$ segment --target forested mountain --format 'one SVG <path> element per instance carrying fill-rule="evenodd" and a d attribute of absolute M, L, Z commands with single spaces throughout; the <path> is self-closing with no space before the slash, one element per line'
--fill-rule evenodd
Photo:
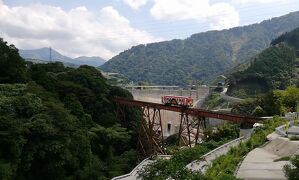
<path fill-rule="evenodd" d="M 299 50 L 299 27 L 290 32 L 287 32 L 275 39 L 271 42 L 271 45 L 275 45 L 283 42 L 287 43 L 288 45 L 296 49 L 297 50 Z"/>
<path fill-rule="evenodd" d="M 271 42 L 271 46 L 253 58 L 247 63 L 240 66 L 234 70 L 235 72 L 230 75 L 229 79 L 229 83 L 230 87 L 228 93 L 235 96 L 244 97 L 249 95 L 254 96 L 259 94 L 268 92 L 269 90 L 282 89 L 286 89 L 287 86 L 294 85 L 299 85 L 298 64 L 298 58 L 296 61 L 296 52 L 299 48 L 299 28 L 297 28 L 292 31 L 284 34 L 275 39 Z"/>
<path fill-rule="evenodd" d="M 114 72 L 118 72 L 125 75 L 131 80 L 135 82 L 141 82 L 143 81 L 157 84 L 170 85 L 182 85 L 186 84 L 191 80 L 208 80 L 229 70 L 235 66 L 246 61 L 251 57 L 257 54 L 269 46 L 272 39 L 276 38 L 285 32 L 290 31 L 299 26 L 299 11 L 283 16 L 264 21 L 260 23 L 242 27 L 238 27 L 227 30 L 217 31 L 212 31 L 196 34 L 184 40 L 175 40 L 136 46 L 119 54 L 100 67 L 105 71 Z"/>
<path fill-rule="evenodd" d="M 51 53 L 51 57 L 52 61 L 56 61 L 61 62 L 68 64 L 74 64 L 79 66 L 82 65 L 88 65 L 96 67 L 100 66 L 106 62 L 105 60 L 100 57 L 89 57 L 83 56 L 75 58 L 71 58 L 63 55 L 57 51 L 53 49 L 52 49 Z M 20 50 L 20 54 L 24 59 L 33 60 L 38 60 L 49 61 L 50 59 L 50 48 L 39 48 L 41 49 L 25 50 Z"/>
<path fill-rule="evenodd" d="M 136 119 L 140 118 L 138 109 L 126 109 L 126 125 L 120 125 L 115 116 L 115 107 L 111 101 L 112 97 L 116 96 L 133 98 L 129 92 L 120 88 L 108 85 L 100 72 L 91 66 L 81 66 L 75 69 L 64 67 L 62 63 L 37 64 L 28 64 L 20 57 L 16 48 L 0 39 L 0 158 L 0 179 L 7 180 L 13 179 L 26 180 L 44 179 L 49 180 L 54 179 L 109 179 L 114 176 L 123 174 L 131 170 L 136 161 L 136 132 L 137 123 Z"/>

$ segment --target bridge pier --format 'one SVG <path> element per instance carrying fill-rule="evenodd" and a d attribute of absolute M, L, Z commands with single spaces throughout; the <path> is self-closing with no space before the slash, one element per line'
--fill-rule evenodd
<path fill-rule="evenodd" d="M 160 109 L 156 109 L 156 108 L 153 109 L 146 106 L 141 108 L 143 113 L 140 126 L 139 128 L 138 147 L 139 151 L 141 151 L 145 156 L 149 156 L 153 154 L 165 154 L 164 147 L 164 141 L 162 123 L 161 114 Z"/>
<path fill-rule="evenodd" d="M 183 111 L 180 115 L 181 120 L 180 121 L 180 125 L 178 137 L 178 145 L 181 146 L 187 146 L 192 147 L 192 145 L 195 145 L 199 143 L 199 140 L 200 130 L 206 128 L 205 119 L 205 117 L 200 117 L 202 116 L 197 117 L 189 118 L 189 114 L 184 112 Z"/>
<path fill-rule="evenodd" d="M 220 113 L 201 109 L 181 107 L 175 106 L 168 106 L 163 104 L 157 103 L 140 101 L 128 99 L 120 98 L 114 98 L 112 102 L 115 102 L 117 106 L 116 114 L 118 118 L 122 124 L 126 124 L 125 111 L 126 106 L 136 107 L 142 110 L 142 115 L 140 120 L 138 138 L 138 150 L 144 158 L 155 154 L 165 154 L 161 113 L 160 111 L 163 110 L 171 111 L 180 113 L 180 126 L 178 138 L 178 145 L 185 145 L 190 147 L 195 144 L 198 144 L 199 142 L 201 132 L 200 131 L 206 127 L 205 118 L 214 118 L 226 120 L 236 123 L 244 123 L 253 124 L 261 119 L 253 117 L 240 116 L 231 114 Z"/>

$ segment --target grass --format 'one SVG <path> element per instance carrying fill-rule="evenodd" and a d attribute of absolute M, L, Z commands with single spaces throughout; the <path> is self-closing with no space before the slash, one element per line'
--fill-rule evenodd
<path fill-rule="evenodd" d="M 207 169 L 207 171 L 205 175 L 208 179 L 223 179 L 223 177 L 226 177 L 226 179 L 234 179 L 234 173 L 239 163 L 245 158 L 246 154 L 250 152 L 252 150 L 264 144 L 267 140 L 266 136 L 274 131 L 276 127 L 285 123 L 286 122 L 278 117 L 274 117 L 273 120 L 268 120 L 264 122 L 265 127 L 257 129 L 248 141 L 241 143 L 236 147 L 230 149 L 229 152 L 225 155 L 223 155 L 214 160 L 211 167 Z"/>
<path fill-rule="evenodd" d="M 292 158 L 289 156 L 285 156 L 274 160 L 273 162 L 286 161 L 288 161 Z"/>
<path fill-rule="evenodd" d="M 221 98 L 219 93 L 214 92 L 210 94 L 208 98 L 204 103 L 204 107 L 206 107 L 210 110 L 222 105 L 223 104 L 226 102 Z"/>
<path fill-rule="evenodd" d="M 293 141 L 299 141 L 299 136 L 293 136 L 289 137 L 290 140 Z"/>

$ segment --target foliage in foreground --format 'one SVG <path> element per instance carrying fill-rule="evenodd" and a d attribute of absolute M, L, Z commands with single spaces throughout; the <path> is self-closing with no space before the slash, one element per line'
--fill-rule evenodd
<path fill-rule="evenodd" d="M 299 178 L 299 155 L 296 155 L 295 157 L 291 159 L 291 164 L 288 164 L 284 166 L 284 170 L 286 177 L 290 180 L 298 180 Z"/>
<path fill-rule="evenodd" d="M 195 173 L 184 167 L 193 160 L 198 159 L 204 154 L 209 151 L 215 148 L 217 146 L 213 145 L 211 147 L 211 142 L 204 143 L 193 148 L 189 149 L 184 149 L 179 151 L 174 155 L 172 159 L 168 160 L 159 160 L 146 168 L 142 173 L 142 177 L 145 179 L 165 179 L 169 177 L 176 179 L 209 179 L 216 180 L 237 179 L 234 177 L 234 173 L 237 166 L 243 159 L 248 152 L 257 147 L 265 143 L 267 135 L 271 133 L 277 127 L 285 122 L 277 116 L 272 119 L 264 122 L 265 126 L 260 128 L 256 130 L 250 139 L 244 143 L 240 143 L 237 147 L 231 148 L 227 154 L 219 157 L 213 161 L 212 166 L 208 168 L 206 174 Z"/>
<path fill-rule="evenodd" d="M 141 175 L 143 179 L 149 179 L 147 180 L 156 179 L 166 179 L 169 177 L 176 179 L 206 179 L 202 174 L 197 174 L 193 173 L 184 166 L 195 160 L 199 160 L 201 156 L 214 149 L 233 139 L 237 138 L 239 134 L 237 126 L 232 124 L 225 124 L 222 126 L 220 126 L 216 133 L 209 130 L 205 132 L 207 142 L 202 142 L 204 143 L 198 145 L 193 148 L 185 148 L 169 147 L 170 150 L 167 151 L 174 156 L 169 160 L 157 160 L 155 163 L 151 164 L 141 171 Z"/>
<path fill-rule="evenodd" d="M 50 179 L 109 179 L 114 176 L 125 174 L 135 165 L 136 159 L 135 145 L 136 140 L 135 129 L 137 125 L 136 120 L 139 116 L 139 111 L 134 109 L 126 108 L 126 125 L 120 126 L 114 114 L 115 108 L 110 99 L 115 96 L 132 98 L 130 93 L 119 88 L 108 85 L 105 79 L 97 69 L 87 66 L 82 66 L 76 69 L 66 68 L 60 63 L 25 65 L 24 61 L 19 57 L 17 49 L 13 46 L 7 46 L 6 42 L 0 41 L 0 83 L 0 87 L 0 179 L 6 180 L 15 179 L 21 180 Z M 6 67 L 9 71 L 1 70 Z M 12 84 L 17 82 L 23 84 Z"/>

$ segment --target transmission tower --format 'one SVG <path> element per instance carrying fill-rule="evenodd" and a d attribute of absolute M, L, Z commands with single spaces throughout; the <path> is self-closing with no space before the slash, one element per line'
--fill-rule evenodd
<path fill-rule="evenodd" d="M 52 61 L 52 49 L 53 48 L 49 47 L 49 61 Z"/>

